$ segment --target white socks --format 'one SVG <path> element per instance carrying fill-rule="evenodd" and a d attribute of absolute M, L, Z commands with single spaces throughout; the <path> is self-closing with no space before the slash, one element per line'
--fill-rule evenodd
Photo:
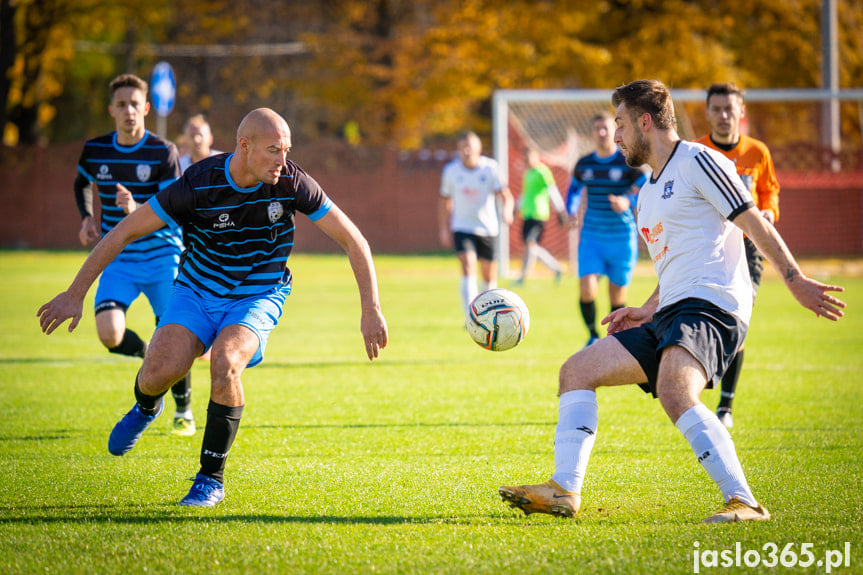
<path fill-rule="evenodd" d="M 460 291 L 463 303 L 463 308 L 466 315 L 469 313 L 470 304 L 480 292 L 497 287 L 497 283 L 495 279 L 489 282 L 482 281 L 478 291 L 477 276 L 462 276 L 461 280 Z"/>
<path fill-rule="evenodd" d="M 555 472 L 551 478 L 565 490 L 580 493 L 582 488 L 586 469 L 591 451 L 595 442 L 598 419 L 598 408 L 595 392 L 590 390 L 574 390 L 560 395 L 559 418 L 555 435 Z"/>
<path fill-rule="evenodd" d="M 713 481 L 717 484 L 726 500 L 736 497 L 748 505 L 755 507 L 757 503 L 747 483 L 730 434 L 710 409 L 699 403 L 682 414 L 675 424 L 689 443 L 694 453 Z"/>
<path fill-rule="evenodd" d="M 461 280 L 460 291 L 462 298 L 465 315 L 467 316 L 469 312 L 470 304 L 477 295 L 477 283 L 476 276 L 462 276 Z"/>
<path fill-rule="evenodd" d="M 746 481 L 730 435 L 714 414 L 704 404 L 698 404 L 685 412 L 675 424 L 687 440 L 702 465 L 721 491 L 726 500 L 736 497 L 748 505 L 755 507 L 757 503 Z M 551 478 L 564 489 L 577 493 L 581 492 L 589 457 L 595 441 L 598 422 L 598 408 L 595 391 L 575 390 L 560 395 L 559 418 L 555 435 L 555 472 Z"/>

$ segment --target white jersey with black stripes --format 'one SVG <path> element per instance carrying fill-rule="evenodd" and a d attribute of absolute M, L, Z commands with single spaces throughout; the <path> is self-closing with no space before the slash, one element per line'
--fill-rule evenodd
<path fill-rule="evenodd" d="M 748 324 L 750 320 L 752 307 L 752 289 L 746 261 L 742 232 L 731 222 L 737 215 L 753 205 L 751 196 L 741 181 L 732 162 L 720 154 L 702 145 L 680 140 L 661 172 L 653 175 L 640 191 L 637 206 L 637 219 L 639 231 L 646 244 L 659 280 L 659 309 L 686 298 L 699 298 L 709 301 Z"/>

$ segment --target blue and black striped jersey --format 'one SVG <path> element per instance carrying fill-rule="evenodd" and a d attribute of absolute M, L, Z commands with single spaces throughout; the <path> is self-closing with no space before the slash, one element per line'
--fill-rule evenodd
<path fill-rule="evenodd" d="M 574 199 L 580 195 L 585 188 L 587 205 L 583 220 L 582 235 L 602 239 L 617 239 L 629 237 L 635 232 L 635 221 L 633 211 L 637 200 L 632 190 L 633 186 L 640 187 L 646 181 L 646 177 L 639 169 L 628 166 L 623 154 L 618 149 L 615 154 L 606 158 L 600 158 L 594 153 L 589 154 L 578 160 L 573 171 L 573 177 L 567 198 L 567 207 L 571 205 Z M 614 212 L 608 199 L 608 194 L 617 195 L 631 195 L 631 208 L 622 213 Z"/>
<path fill-rule="evenodd" d="M 134 146 L 122 146 L 117 143 L 117 133 L 113 132 L 90 140 L 85 143 L 78 165 L 78 172 L 88 180 L 97 184 L 101 208 L 101 232 L 104 237 L 126 214 L 116 204 L 117 184 L 121 184 L 129 190 L 137 203 L 144 204 L 159 191 L 175 181 L 180 175 L 177 150 L 174 144 L 147 131 L 144 137 Z M 128 245 L 115 260 L 127 262 L 149 262 L 158 258 L 172 258 L 176 267 L 183 248 L 179 230 L 166 227 L 138 239 Z"/>
<path fill-rule="evenodd" d="M 205 159 L 191 166 L 177 182 L 159 193 L 149 203 L 159 217 L 168 224 L 182 226 L 187 249 L 182 261 L 176 282 L 189 287 L 200 295 L 239 299 L 290 286 L 291 276 L 286 264 L 293 246 L 295 211 L 305 214 L 315 222 L 330 210 L 332 203 L 315 180 L 290 160 L 276 185 L 261 182 L 250 188 L 241 188 L 231 178 L 228 167 L 233 154 L 220 154 Z"/>

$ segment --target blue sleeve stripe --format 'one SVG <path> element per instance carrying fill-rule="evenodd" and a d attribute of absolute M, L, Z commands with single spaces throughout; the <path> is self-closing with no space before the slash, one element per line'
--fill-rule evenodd
<path fill-rule="evenodd" d="M 177 228 L 180 227 L 178 222 L 171 218 L 158 202 L 154 196 L 147 202 L 151 207 L 159 218 L 169 226 L 173 228 Z"/>
<path fill-rule="evenodd" d="M 85 170 L 79 165 L 77 167 L 79 173 L 82 175 L 91 182 L 95 181 L 95 178 L 92 176 Z"/>
<path fill-rule="evenodd" d="M 328 197 L 323 205 L 319 209 L 312 213 L 307 216 L 312 221 L 317 221 L 323 217 L 329 212 L 333 205 L 332 201 Z"/>
<path fill-rule="evenodd" d="M 170 178 L 172 179 L 168 179 L 160 181 L 158 185 L 158 188 L 160 191 L 164 189 L 179 179 L 180 178 Z"/>

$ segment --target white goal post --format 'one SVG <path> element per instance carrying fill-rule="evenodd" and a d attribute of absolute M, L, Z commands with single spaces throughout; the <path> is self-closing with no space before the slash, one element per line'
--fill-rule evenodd
<path fill-rule="evenodd" d="M 530 144 L 540 149 L 544 162 L 554 169 L 570 172 L 576 160 L 593 150 L 589 131 L 591 118 L 601 110 L 612 111 L 611 98 L 613 90 L 604 90 L 495 90 L 492 101 L 492 135 L 493 153 L 511 186 L 520 189 L 519 179 L 523 172 L 523 162 L 512 140 L 517 139 L 520 144 Z M 811 147 L 831 150 L 835 159 L 844 145 L 860 150 L 863 130 L 863 87 L 834 91 L 823 89 L 745 89 L 745 101 L 749 109 L 764 104 L 769 107 L 760 116 L 771 116 L 774 125 L 816 124 L 816 133 L 803 136 Z M 679 134 L 686 139 L 693 139 L 705 133 L 702 125 L 694 125 L 703 119 L 706 90 L 672 90 L 671 94 L 677 111 Z M 510 265 L 510 229 L 502 222 L 497 254 L 500 277 L 508 278 Z M 851 106 L 851 113 L 841 113 L 844 123 L 840 125 L 840 102 Z M 756 137 L 771 130 L 759 125 L 760 130 Z M 566 186 L 559 180 L 561 191 L 565 196 Z M 780 112 L 768 106 L 782 104 Z M 692 112 L 700 106 L 701 113 Z"/>

